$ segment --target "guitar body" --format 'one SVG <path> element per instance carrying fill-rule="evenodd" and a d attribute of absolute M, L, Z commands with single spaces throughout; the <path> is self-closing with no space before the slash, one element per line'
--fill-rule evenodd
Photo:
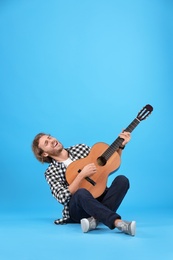
<path fill-rule="evenodd" d="M 76 177 L 80 172 L 87 164 L 94 163 L 96 166 L 97 170 L 95 174 L 90 177 L 95 183 L 95 185 L 91 184 L 88 180 L 84 179 L 81 183 L 79 187 L 80 188 L 84 188 L 88 190 L 95 198 L 99 197 L 104 191 L 107 185 L 107 182 L 108 176 L 120 166 L 120 157 L 118 153 L 116 152 L 111 156 L 104 166 L 99 165 L 97 160 L 101 155 L 109 146 L 105 143 L 99 142 L 92 146 L 91 150 L 88 156 L 86 157 L 73 162 L 67 168 L 66 175 L 66 179 L 69 184 L 71 184 Z"/>

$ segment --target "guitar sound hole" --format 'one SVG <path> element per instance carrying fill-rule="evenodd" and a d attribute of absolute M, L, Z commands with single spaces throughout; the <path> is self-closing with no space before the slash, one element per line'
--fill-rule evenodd
<path fill-rule="evenodd" d="M 97 158 L 97 162 L 99 166 L 104 166 L 105 165 L 107 161 L 106 160 L 103 156 L 101 156 Z"/>

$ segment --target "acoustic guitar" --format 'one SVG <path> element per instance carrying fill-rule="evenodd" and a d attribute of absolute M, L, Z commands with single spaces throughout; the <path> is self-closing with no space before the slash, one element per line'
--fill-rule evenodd
<path fill-rule="evenodd" d="M 96 166 L 96 173 L 90 177 L 86 177 L 80 184 L 79 188 L 84 188 L 88 190 L 95 198 L 99 197 L 104 191 L 107 185 L 108 176 L 119 168 L 120 164 L 120 157 L 117 151 L 122 144 L 124 139 L 119 137 L 109 146 L 107 143 L 99 142 L 93 145 L 88 156 L 73 162 L 67 167 L 66 174 L 66 180 L 70 185 L 76 177 L 82 170 L 87 164 L 94 163 Z M 141 121 L 145 119 L 150 115 L 153 110 L 152 106 L 148 104 L 137 114 L 137 116 L 124 131 L 130 132 L 131 133 Z"/>

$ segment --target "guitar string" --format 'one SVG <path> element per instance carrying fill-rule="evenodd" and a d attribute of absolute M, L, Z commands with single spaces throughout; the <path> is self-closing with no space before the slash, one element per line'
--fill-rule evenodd
<path fill-rule="evenodd" d="M 122 144 L 123 140 L 122 138 L 118 137 L 113 143 L 107 150 L 104 155 L 106 158 L 104 159 L 109 159 L 112 154 L 118 149 L 121 144 Z M 137 122 L 135 118 L 134 121 L 127 127 L 125 131 L 129 131 L 130 133 L 139 123 L 139 122 L 138 120 Z"/>
<path fill-rule="evenodd" d="M 118 149 L 121 144 L 122 144 L 123 140 L 122 138 L 118 137 L 108 148 L 108 149 L 100 156 L 106 159 L 106 161 L 111 157 L 114 152 Z M 135 128 L 140 122 L 136 117 L 132 122 L 124 131 L 132 132 Z"/>

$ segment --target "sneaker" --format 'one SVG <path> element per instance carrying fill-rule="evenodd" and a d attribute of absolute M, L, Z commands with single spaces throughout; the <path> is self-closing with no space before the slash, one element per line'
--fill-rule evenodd
<path fill-rule="evenodd" d="M 88 231 L 96 229 L 96 228 L 98 224 L 97 220 L 93 217 L 89 217 L 91 218 L 85 218 L 81 219 L 81 228 L 84 233 L 88 232 Z"/>
<path fill-rule="evenodd" d="M 130 222 L 126 221 L 119 221 L 116 227 L 123 232 L 132 236 L 135 236 L 136 230 L 136 222 L 134 221 Z"/>

